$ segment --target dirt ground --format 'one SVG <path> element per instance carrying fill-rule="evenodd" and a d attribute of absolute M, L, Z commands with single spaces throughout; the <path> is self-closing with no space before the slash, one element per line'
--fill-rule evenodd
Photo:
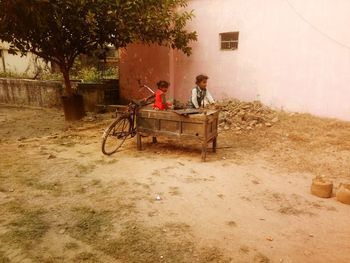
<path fill-rule="evenodd" d="M 279 121 L 272 127 L 261 128 L 239 134 L 226 130 L 219 134 L 217 154 L 208 152 L 207 163 L 200 162 L 200 149 L 196 144 L 159 138 L 159 144 L 151 145 L 151 138 L 146 138 L 143 151 L 137 152 L 135 139 L 127 141 L 121 151 L 111 156 L 104 156 L 101 152 L 101 134 L 112 119 L 112 113 L 87 117 L 84 121 L 68 124 L 64 122 L 62 111 L 53 109 L 38 109 L 0 105 L 0 262 L 120 262 L 124 263 L 173 262 L 263 262 L 318 262 L 350 262 L 350 206 L 337 202 L 335 198 L 321 199 L 310 194 L 311 179 L 317 175 L 325 175 L 333 180 L 335 186 L 350 179 L 350 123 L 318 118 L 309 115 L 279 113 Z"/>

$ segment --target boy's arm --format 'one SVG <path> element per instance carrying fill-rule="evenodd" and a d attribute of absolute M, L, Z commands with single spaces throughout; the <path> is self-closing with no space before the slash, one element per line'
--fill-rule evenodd
<path fill-rule="evenodd" d="M 197 92 L 195 88 L 194 90 L 193 88 L 192 93 L 191 99 L 192 103 L 197 110 L 199 107 L 197 99 Z"/>
<path fill-rule="evenodd" d="M 164 93 L 161 95 L 162 103 L 165 109 L 168 109 L 169 108 L 166 100 L 166 96 Z"/>
<path fill-rule="evenodd" d="M 210 104 L 212 103 L 216 103 L 215 102 L 212 96 L 209 91 L 208 89 L 206 92 L 206 94 L 207 98 Z"/>
<path fill-rule="evenodd" d="M 155 94 L 152 94 L 145 99 L 148 100 L 152 98 L 153 100 L 155 98 Z"/>
<path fill-rule="evenodd" d="M 153 94 L 143 99 L 144 102 L 154 102 L 155 94 Z M 153 99 L 150 101 L 148 100 Z"/>

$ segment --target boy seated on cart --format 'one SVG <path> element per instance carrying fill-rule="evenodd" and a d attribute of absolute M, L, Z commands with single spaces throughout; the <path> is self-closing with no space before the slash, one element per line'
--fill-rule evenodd
<path fill-rule="evenodd" d="M 214 104 L 215 102 L 212 96 L 207 88 L 207 81 L 209 77 L 205 75 L 201 74 L 196 77 L 196 87 L 192 89 L 191 95 L 189 103 L 189 107 L 199 109 L 197 108 L 208 106 L 206 105 Z"/>
<path fill-rule="evenodd" d="M 155 94 L 155 99 L 153 107 L 153 109 L 160 110 L 166 110 L 172 108 L 172 104 L 171 103 L 166 101 L 166 93 L 170 85 L 170 83 L 166 81 L 162 80 L 160 80 L 157 84 L 158 89 Z"/>
<path fill-rule="evenodd" d="M 171 103 L 166 101 L 166 93 L 170 85 L 170 83 L 166 81 L 162 80 L 160 80 L 157 84 L 158 89 L 157 90 L 155 93 L 144 100 L 145 102 L 154 100 L 153 109 L 158 110 L 165 110 L 173 108 Z"/>

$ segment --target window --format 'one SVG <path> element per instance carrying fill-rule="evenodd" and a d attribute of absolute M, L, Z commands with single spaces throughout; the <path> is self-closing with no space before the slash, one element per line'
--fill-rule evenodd
<path fill-rule="evenodd" d="M 227 32 L 225 33 L 221 33 L 220 36 L 220 40 L 221 50 L 234 50 L 238 48 L 238 46 L 239 32 Z"/>

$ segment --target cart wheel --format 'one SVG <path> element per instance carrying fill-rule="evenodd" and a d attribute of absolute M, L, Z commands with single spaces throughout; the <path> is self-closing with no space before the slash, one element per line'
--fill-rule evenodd
<path fill-rule="evenodd" d="M 131 126 L 131 120 L 127 117 L 121 117 L 114 121 L 113 121 L 103 134 L 102 139 L 102 152 L 106 155 L 110 155 L 116 152 L 122 145 L 126 139 L 130 134 Z"/>

